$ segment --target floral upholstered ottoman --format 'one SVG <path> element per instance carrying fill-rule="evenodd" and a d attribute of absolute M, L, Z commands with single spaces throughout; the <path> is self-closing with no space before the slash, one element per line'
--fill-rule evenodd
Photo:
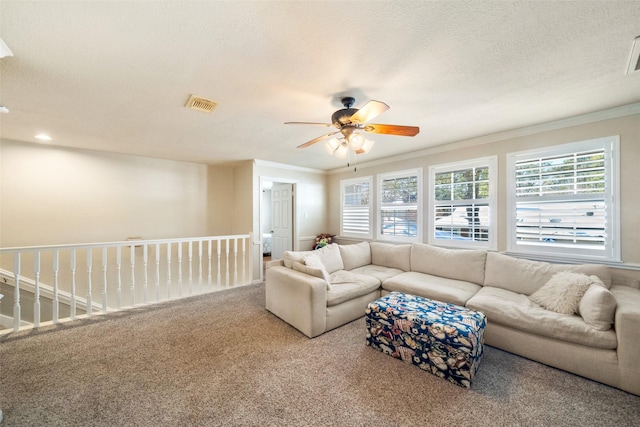
<path fill-rule="evenodd" d="M 464 307 L 397 292 L 392 292 L 368 305 L 366 310 L 367 344 L 380 351 L 411 364 L 463 387 L 470 388 L 472 380 L 479 366 L 483 353 L 483 335 L 486 324 L 485 314 Z"/>

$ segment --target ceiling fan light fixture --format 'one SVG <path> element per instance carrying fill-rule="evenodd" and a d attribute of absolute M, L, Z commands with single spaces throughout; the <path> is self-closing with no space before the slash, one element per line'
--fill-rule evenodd
<path fill-rule="evenodd" d="M 348 146 L 345 140 L 345 143 L 340 144 L 340 146 L 336 149 L 334 154 L 337 158 L 341 159 L 345 159 L 347 156 L 349 150 Z"/>
<path fill-rule="evenodd" d="M 631 52 L 628 65 L 626 72 L 627 75 L 640 71 L 640 35 L 633 40 Z"/>
<path fill-rule="evenodd" d="M 365 138 L 359 133 L 355 132 L 350 135 L 349 142 L 351 148 L 355 151 L 356 151 L 362 148 L 365 142 Z"/>
<path fill-rule="evenodd" d="M 2 39 L 0 37 L 0 58 L 3 58 L 9 56 L 13 56 L 13 53 Z"/>
<path fill-rule="evenodd" d="M 362 149 L 361 147 L 362 152 L 367 153 L 371 150 L 374 144 L 374 141 L 369 139 L 365 139 L 363 144 Z"/>
<path fill-rule="evenodd" d="M 330 138 L 332 139 L 326 141 L 324 144 L 324 148 L 326 152 L 330 155 L 334 155 L 336 149 L 340 146 L 340 142 L 335 138 Z"/>

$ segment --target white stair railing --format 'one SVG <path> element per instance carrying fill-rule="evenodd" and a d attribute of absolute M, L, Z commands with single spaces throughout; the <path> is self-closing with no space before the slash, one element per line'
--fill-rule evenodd
<path fill-rule="evenodd" d="M 0 335 L 27 328 L 34 328 L 98 314 L 211 292 L 224 288 L 249 284 L 252 279 L 252 254 L 247 252 L 251 235 L 241 235 L 99 243 L 32 247 L 0 248 L 0 281 L 13 288 L 12 328 L 5 329 L 0 324 Z M 9 302 L 5 297 L 5 308 L 0 314 L 10 315 L 8 308 Z M 99 302 L 94 300 L 94 295 L 100 295 Z M 33 304 L 22 303 L 33 298 Z M 211 261 L 217 258 L 217 265 Z"/>

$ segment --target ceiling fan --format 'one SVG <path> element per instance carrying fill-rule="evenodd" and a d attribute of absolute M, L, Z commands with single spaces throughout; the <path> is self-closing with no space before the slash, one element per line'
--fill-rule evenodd
<path fill-rule="evenodd" d="M 357 131 L 363 131 L 368 133 L 404 136 L 414 136 L 419 133 L 419 127 L 396 125 L 367 123 L 390 108 L 388 105 L 380 101 L 370 100 L 360 109 L 352 108 L 355 102 L 354 97 L 346 97 L 341 100 L 344 108 L 333 113 L 331 117 L 331 123 L 299 122 L 285 122 L 285 124 L 296 124 L 326 126 L 328 127 L 335 126 L 338 130 L 318 137 L 296 147 L 303 148 L 308 147 L 326 138 L 339 134 L 340 136 L 326 142 L 325 147 L 329 153 L 341 158 L 345 158 L 350 147 L 356 154 L 367 153 L 373 145 L 373 141 L 367 140 Z"/>

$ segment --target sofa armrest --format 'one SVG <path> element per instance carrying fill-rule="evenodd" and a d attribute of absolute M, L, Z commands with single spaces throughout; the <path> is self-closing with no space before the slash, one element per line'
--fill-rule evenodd
<path fill-rule="evenodd" d="M 312 338 L 325 332 L 326 327 L 327 286 L 325 280 L 282 266 L 273 266 L 266 271 L 265 291 L 266 295 L 266 308 L 271 312 L 309 337 Z"/>
<path fill-rule="evenodd" d="M 265 264 L 266 269 L 277 266 L 284 266 L 284 260 L 282 259 L 277 259 L 275 260 L 267 261 Z"/>
<path fill-rule="evenodd" d="M 614 285 L 610 289 L 616 299 L 617 304 L 614 327 L 616 331 L 618 344 L 618 359 L 621 371 L 621 382 L 625 386 L 621 387 L 626 390 L 635 389 L 635 394 L 640 394 L 640 290 L 626 286 Z"/>

